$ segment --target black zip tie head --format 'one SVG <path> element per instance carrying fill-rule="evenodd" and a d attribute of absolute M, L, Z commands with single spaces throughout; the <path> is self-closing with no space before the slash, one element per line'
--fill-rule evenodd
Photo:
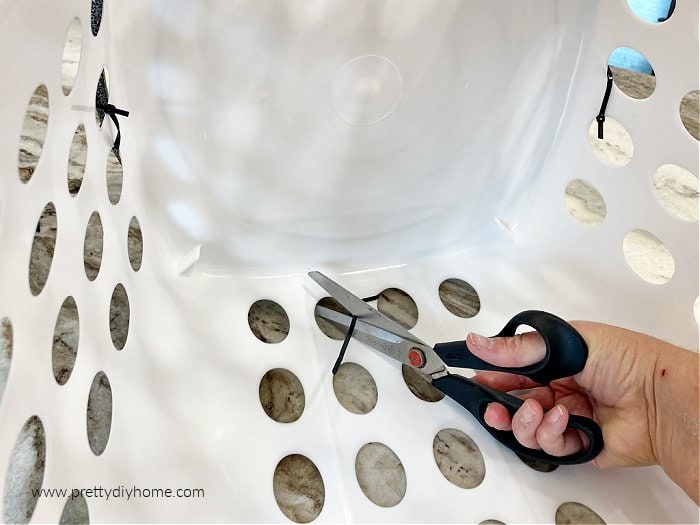
<path fill-rule="evenodd" d="M 120 152 L 121 132 L 119 121 L 116 115 L 127 117 L 129 117 L 130 112 L 126 110 L 120 109 L 110 103 L 96 102 L 96 109 L 105 115 L 109 116 L 115 125 L 117 133 L 112 149 L 120 164 L 122 163 Z"/>
<path fill-rule="evenodd" d="M 109 115 L 118 115 L 126 117 L 129 117 L 130 113 L 128 110 L 121 109 L 117 107 L 110 103 L 105 104 L 103 103 L 97 103 L 96 108 L 100 110 Z"/>
<path fill-rule="evenodd" d="M 604 129 L 605 115 L 599 115 L 595 118 L 598 124 L 598 129 L 597 138 L 601 140 L 605 139 L 604 138 Z"/>

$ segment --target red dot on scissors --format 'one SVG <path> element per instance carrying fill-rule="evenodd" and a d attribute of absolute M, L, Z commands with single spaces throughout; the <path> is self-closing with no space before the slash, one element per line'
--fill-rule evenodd
<path fill-rule="evenodd" d="M 423 353 L 418 350 L 414 349 L 409 351 L 408 358 L 412 366 L 416 367 L 420 367 L 424 365 L 424 360 Z"/>

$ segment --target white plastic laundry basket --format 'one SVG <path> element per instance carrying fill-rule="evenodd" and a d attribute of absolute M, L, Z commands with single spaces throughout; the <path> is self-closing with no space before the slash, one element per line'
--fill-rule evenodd
<path fill-rule="evenodd" d="M 352 414 L 337 401 L 330 372 L 340 343 L 319 331 L 313 307 L 325 294 L 305 273 L 319 269 L 362 298 L 392 287 L 406 291 L 418 306 L 415 335 L 430 343 L 460 339 L 470 331 L 493 335 L 517 311 L 542 308 L 568 319 L 588 319 L 625 326 L 697 350 L 698 244 L 697 199 L 698 143 L 680 119 L 680 103 L 698 96 L 698 1 L 679 0 L 669 20 L 654 24 L 638 18 L 624 0 L 462 0 L 103 0 L 0 0 L 0 327 L 0 490 L 5 521 L 69 522 L 71 513 L 94 522 L 279 522 L 314 519 L 318 522 L 552 522 L 562 502 L 580 502 L 609 523 L 696 522 L 698 508 L 656 467 L 602 471 L 588 465 L 536 472 L 494 441 L 460 406 L 448 399 L 429 404 L 408 390 L 397 366 L 353 340 L 346 357 L 371 374 L 379 394 L 369 414 Z M 606 109 L 605 140 L 588 139 L 605 91 L 608 56 L 619 46 L 639 50 L 653 67 L 655 86 L 652 96 L 636 100 L 614 86 Z M 477 487 L 464 489 L 446 480 L 436 464 L 432 447 L 437 432 L 449 427 L 469 435 L 483 456 L 485 475 Z M 404 468 L 405 492 L 393 507 L 375 504 L 358 481 L 357 454 L 368 443 L 383 443 Z M 302 415 L 288 424 L 269 418 L 260 400 L 261 377 L 274 368 L 291 372 L 303 388 Z M 279 304 L 289 320 L 289 335 L 276 345 L 259 340 L 247 325 L 251 306 L 261 299 Z M 29 489 L 202 489 L 205 497 L 107 497 L 84 491 L 78 499 L 46 493 L 36 498 Z M 691 217 L 679 218 L 665 208 L 663 174 L 668 164 L 690 172 Z M 473 318 L 454 316 L 440 301 L 439 287 L 447 278 L 467 281 L 479 295 L 480 308 Z M 597 156 L 624 127 L 633 145 L 612 154 L 620 166 L 607 166 Z M 594 225 L 580 223 L 565 198 L 577 184 L 589 197 L 573 201 L 597 216 Z M 658 272 L 643 256 L 625 251 L 640 238 L 668 262 Z M 303 480 L 321 476 L 321 489 L 280 487 L 272 482 L 279 475 Z M 280 473 L 279 461 L 290 455 L 306 456 L 305 471 Z M 310 511 L 298 515 L 280 508 L 284 490 L 288 502 Z M 31 98 L 49 109 L 24 117 Z M 59 313 L 72 312 L 80 324 L 61 325 Z M 69 368 L 56 371 L 59 352 L 68 355 Z M 79 60 L 65 59 L 64 49 L 79 49 Z M 107 103 L 130 113 L 112 118 Z M 121 164 L 112 149 L 117 136 L 118 121 Z"/>

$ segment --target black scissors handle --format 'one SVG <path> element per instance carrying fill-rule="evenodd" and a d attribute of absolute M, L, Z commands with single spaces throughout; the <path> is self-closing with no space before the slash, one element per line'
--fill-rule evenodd
<path fill-rule="evenodd" d="M 500 367 L 487 363 L 469 352 L 464 341 L 439 344 L 433 348 L 448 366 L 507 372 L 526 376 L 541 384 L 546 384 L 555 379 L 571 376 L 579 372 L 584 368 L 588 354 L 588 348 L 582 337 L 570 324 L 558 317 L 543 311 L 526 311 L 518 314 L 510 320 L 497 336 L 513 336 L 520 325 L 532 326 L 543 338 L 546 346 L 546 356 L 538 363 L 524 367 L 512 368 Z M 472 413 L 487 431 L 503 444 L 523 457 L 556 465 L 566 465 L 584 463 L 594 459 L 601 451 L 604 443 L 601 429 L 592 419 L 570 414 L 567 427 L 581 431 L 588 438 L 589 444 L 586 449 L 567 456 L 557 457 L 535 449 L 528 448 L 519 443 L 511 431 L 500 431 L 489 426 L 484 419 L 484 414 L 489 403 L 496 402 L 503 404 L 512 416 L 525 401 L 516 397 L 478 384 L 461 376 L 450 374 L 432 381 L 434 386 L 463 406 Z"/>
<path fill-rule="evenodd" d="M 522 367 L 501 367 L 488 363 L 469 352 L 464 341 L 435 344 L 434 350 L 448 366 L 453 367 L 506 372 L 525 376 L 541 384 L 547 384 L 553 380 L 571 376 L 583 370 L 588 356 L 588 348 L 583 338 L 569 323 L 554 315 L 543 311 L 529 310 L 515 315 L 495 337 L 509 337 L 515 335 L 517 328 L 522 325 L 529 326 L 537 331 L 544 340 L 546 348 L 545 356 L 537 363 Z"/>

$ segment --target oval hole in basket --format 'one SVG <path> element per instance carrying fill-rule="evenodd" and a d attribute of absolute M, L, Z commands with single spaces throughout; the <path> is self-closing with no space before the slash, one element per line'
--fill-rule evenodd
<path fill-rule="evenodd" d="M 9 318 L 5 317 L 0 319 L 0 404 L 1 404 L 8 380 L 10 368 L 12 360 L 13 348 L 13 329 L 12 324 Z"/>
<path fill-rule="evenodd" d="M 565 204 L 571 216 L 580 223 L 586 226 L 598 226 L 604 221 L 607 213 L 607 209 L 605 201 L 599 191 L 589 182 L 579 179 L 575 179 L 568 183 L 565 192 Z"/>
<path fill-rule="evenodd" d="M 700 90 L 694 90 L 686 94 L 682 99 L 679 107 L 679 111 L 682 124 L 691 136 L 700 141 Z"/>
<path fill-rule="evenodd" d="M 433 455 L 439 470 L 447 480 L 459 487 L 467 489 L 474 488 L 481 484 L 485 476 L 485 465 L 483 456 L 475 442 L 467 434 L 457 429 L 449 428 L 439 431 L 433 440 Z"/>
<path fill-rule="evenodd" d="M 30 255 L 29 268 L 28 274 L 31 293 L 36 296 L 41 293 L 48 279 L 54 255 L 57 236 L 57 222 L 56 209 L 53 203 L 48 203 L 43 210 L 36 227 Z"/>
<path fill-rule="evenodd" d="M 111 338 L 114 345 L 117 350 L 122 350 L 126 343 L 128 337 L 130 322 L 130 307 L 127 293 L 123 285 L 120 283 L 116 285 L 111 298 L 109 313 L 109 325 Z"/>
<path fill-rule="evenodd" d="M 75 364 L 78 348 L 80 331 L 79 326 L 79 315 L 76 303 L 73 297 L 69 296 L 64 301 L 59 311 L 56 322 L 53 336 L 52 355 L 52 365 L 54 377 L 56 381 L 59 385 L 63 385 L 67 382 L 71 375 Z"/>
<path fill-rule="evenodd" d="M 78 194 L 83 182 L 86 167 L 87 153 L 87 139 L 85 126 L 81 123 L 76 129 L 74 133 L 70 148 L 67 169 L 67 184 L 70 195 L 74 197 Z"/>
<path fill-rule="evenodd" d="M 82 26 L 80 20 L 76 17 L 70 23 L 65 40 L 62 58 L 61 72 L 62 90 L 64 95 L 69 95 L 73 88 L 77 77 L 81 58 L 82 40 Z"/>
<path fill-rule="evenodd" d="M 265 373 L 259 384 L 259 398 L 264 411 L 273 420 L 283 423 L 290 423 L 299 419 L 304 411 L 305 403 L 305 396 L 303 387 L 297 376 L 289 370 L 281 368 L 275 368 Z"/>
<path fill-rule="evenodd" d="M 273 301 L 264 299 L 257 301 L 251 305 L 248 314 L 248 323 L 251 330 L 257 339 L 263 342 L 273 344 L 279 343 L 286 339 L 290 329 L 290 324 L 289 319 L 284 309 L 277 303 Z"/>
<path fill-rule="evenodd" d="M 634 145 L 631 137 L 625 128 L 616 120 L 607 116 L 604 125 L 604 139 L 598 139 L 598 124 L 594 119 L 589 127 L 588 134 L 588 143 L 591 150 L 597 159 L 608 166 L 615 167 L 621 167 L 627 165 L 632 159 L 634 152 Z"/>
<path fill-rule="evenodd" d="M 106 115 L 103 109 L 99 109 L 97 105 L 106 105 L 109 101 L 109 72 L 105 66 L 102 70 L 98 79 L 95 95 L 95 106 L 96 104 L 95 115 L 96 123 L 98 127 L 102 126 L 104 119 Z"/>
<path fill-rule="evenodd" d="M 104 234 L 101 219 L 99 213 L 95 211 L 91 215 L 88 221 L 85 234 L 83 255 L 85 274 L 90 281 L 94 281 L 97 277 L 99 273 L 101 265 L 103 252 L 103 238 Z"/>
<path fill-rule="evenodd" d="M 655 284 L 663 284 L 669 281 L 675 272 L 675 263 L 671 252 L 657 237 L 645 230 L 637 229 L 628 232 L 623 241 L 623 252 L 625 259 L 632 270 L 645 281 Z"/>
<path fill-rule="evenodd" d="M 625 47 L 619 47 L 614 50 L 609 57 L 608 62 L 613 76 L 613 80 L 618 89 L 628 96 L 635 99 L 645 99 L 652 95 L 656 86 L 656 77 L 652 66 L 645 56 L 633 49 Z"/>
<path fill-rule="evenodd" d="M 654 24 L 663 22 L 672 16 L 675 6 L 675 0 L 656 1 L 642 0 L 627 0 L 628 5 L 633 13 L 638 17 L 643 20 Z"/>
<path fill-rule="evenodd" d="M 597 525 L 606 525 L 605 521 L 595 512 L 587 506 L 577 502 L 565 502 L 558 507 L 555 514 L 555 521 L 556 525 L 582 524 Z"/>
<path fill-rule="evenodd" d="M 323 479 L 316 465 L 308 458 L 299 454 L 293 454 L 285 457 L 276 466 L 273 477 L 273 491 L 277 504 L 286 517 L 297 523 L 307 523 L 316 519 L 323 509 L 325 498 L 325 489 Z"/>
<path fill-rule="evenodd" d="M 38 493 L 42 486 L 44 474 L 46 457 L 46 438 L 43 424 L 39 417 L 33 415 L 24 424 L 16 440 L 10 456 L 5 478 L 5 486 L 3 498 L 3 523 L 28 523 L 31 519 L 38 500 Z"/>
<path fill-rule="evenodd" d="M 359 451 L 356 457 L 355 466 L 356 476 L 361 490 L 369 500 L 381 507 L 392 507 L 398 504 L 404 497 L 407 486 L 407 480 L 405 470 L 398 456 L 388 447 L 381 443 L 366 443 Z"/>
<path fill-rule="evenodd" d="M 97 457 L 104 452 L 108 442 L 111 430 L 113 405 L 111 385 L 105 373 L 101 371 L 95 375 L 92 383 L 88 397 L 86 421 L 87 435 L 90 448 Z"/>
<path fill-rule="evenodd" d="M 674 164 L 666 164 L 659 167 L 654 176 L 653 182 L 656 195 L 663 207 L 674 216 L 685 221 L 698 221 L 698 196 L 699 190 L 698 177 L 689 171 Z"/>
<path fill-rule="evenodd" d="M 347 327 L 335 323 L 327 320 L 315 314 L 315 320 L 320 330 L 327 336 L 336 340 L 344 340 L 347 331 Z M 349 311 L 339 304 L 338 301 L 331 297 L 324 297 L 318 301 L 317 306 L 324 307 L 334 311 L 342 313 L 346 315 L 351 315 Z"/>
<path fill-rule="evenodd" d="M 439 286 L 438 290 L 440 299 L 442 303 L 449 312 L 458 317 L 465 318 L 471 318 L 477 315 L 481 307 L 479 295 L 472 285 L 463 280 L 455 278 L 451 278 L 443 281 Z"/>
<path fill-rule="evenodd" d="M 49 95 L 46 86 L 42 84 L 37 87 L 31 96 L 26 110 L 18 148 L 18 169 L 21 182 L 26 183 L 32 178 L 38 166 L 47 134 L 49 115 Z"/>
<path fill-rule="evenodd" d="M 83 495 L 79 495 L 75 497 L 71 496 L 67 499 L 59 520 L 59 525 L 75 525 L 88 524 L 90 523 L 87 503 Z"/>
<path fill-rule="evenodd" d="M 431 402 L 436 402 L 441 400 L 445 397 L 441 391 L 434 387 L 426 375 L 403 363 L 401 368 L 403 380 L 413 395 L 424 401 Z"/>
<path fill-rule="evenodd" d="M 368 414 L 376 405 L 378 398 L 377 386 L 372 376 L 365 368 L 358 364 L 353 362 L 346 362 L 341 364 L 335 375 L 333 375 L 333 387 L 335 395 L 341 405 L 347 410 L 356 414 Z"/>
<path fill-rule="evenodd" d="M 123 184 L 123 166 L 112 149 L 107 157 L 106 170 L 106 180 L 108 196 L 110 203 L 115 205 L 120 201 Z"/>
<path fill-rule="evenodd" d="M 101 25 L 103 10 L 103 0 L 91 0 L 91 31 L 93 36 L 97 36 Z"/>
<path fill-rule="evenodd" d="M 143 242 L 142 231 L 138 219 L 134 216 L 131 220 L 128 229 L 127 240 L 128 252 L 128 256 L 131 267 L 136 273 L 141 268 L 143 252 Z"/>
<path fill-rule="evenodd" d="M 408 330 L 414 327 L 417 323 L 419 315 L 417 305 L 410 295 L 398 288 L 388 288 L 380 293 L 377 304 L 377 309 L 382 313 Z"/>

